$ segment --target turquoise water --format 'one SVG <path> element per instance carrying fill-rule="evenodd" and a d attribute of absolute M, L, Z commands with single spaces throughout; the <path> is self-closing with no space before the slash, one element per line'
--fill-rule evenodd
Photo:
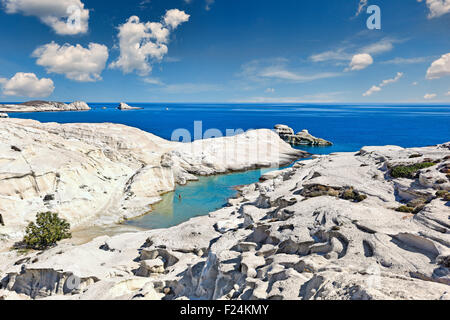
<path fill-rule="evenodd" d="M 250 184 L 258 181 L 261 175 L 271 170 L 265 169 L 232 174 L 207 177 L 200 177 L 198 182 L 192 182 L 185 186 L 179 186 L 176 191 L 163 195 L 161 202 L 153 206 L 153 212 L 149 214 L 139 218 L 127 221 L 126 224 L 146 229 L 151 229 L 166 228 L 177 225 L 194 217 L 205 215 L 222 207 L 226 204 L 228 199 L 236 195 L 235 186 Z"/>
<path fill-rule="evenodd" d="M 301 148 L 315 154 L 356 151 L 367 145 L 398 145 L 404 147 L 417 147 L 437 144 L 450 141 L 450 105 L 351 105 L 257 104 L 128 104 L 145 109 L 122 112 L 115 109 L 118 103 L 88 103 L 94 109 L 86 112 L 34 113 L 10 114 L 11 117 L 29 118 L 44 122 L 74 123 L 85 122 L 99 123 L 104 122 L 119 123 L 140 128 L 169 140 L 174 129 L 185 128 L 196 138 L 194 132 L 194 121 L 202 121 L 202 131 L 215 128 L 225 133 L 225 129 L 244 129 L 272 128 L 277 124 L 286 124 L 298 131 L 306 128 L 314 135 L 334 142 L 333 147 L 319 148 Z M 255 183 L 263 173 L 258 170 L 247 172 L 211 177 L 202 177 L 199 182 L 194 182 L 177 188 L 176 192 L 164 195 L 161 203 L 154 205 L 154 211 L 149 215 L 127 222 L 127 224 L 149 229 L 172 227 L 193 217 L 207 214 L 224 206 L 228 199 L 236 194 L 234 186 Z"/>

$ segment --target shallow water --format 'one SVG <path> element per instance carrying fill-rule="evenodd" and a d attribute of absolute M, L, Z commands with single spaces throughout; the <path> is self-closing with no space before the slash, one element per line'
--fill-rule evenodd
<path fill-rule="evenodd" d="M 175 192 L 168 193 L 162 196 L 162 201 L 154 205 L 152 213 L 139 218 L 127 221 L 126 224 L 146 229 L 156 229 L 172 227 L 195 217 L 205 215 L 219 209 L 225 205 L 228 199 L 236 195 L 235 186 L 250 184 L 258 181 L 262 174 L 263 174 L 275 169 L 262 169 L 230 174 L 207 177 L 200 177 L 199 181 L 190 183 L 185 186 L 178 186 Z"/>
<path fill-rule="evenodd" d="M 186 128 L 194 139 L 194 121 L 202 121 L 203 132 L 214 127 L 225 133 L 225 129 L 244 129 L 272 128 L 277 124 L 286 124 L 298 131 L 308 129 L 311 134 L 334 142 L 334 146 L 321 148 L 302 147 L 302 149 L 315 154 L 327 154 L 335 152 L 354 152 L 367 145 L 398 145 L 404 147 L 417 147 L 437 144 L 450 141 L 450 105 L 323 105 L 275 104 L 271 105 L 235 104 L 128 104 L 144 108 L 143 110 L 121 111 L 115 109 L 117 103 L 89 104 L 94 110 L 83 112 L 10 114 L 11 117 L 29 118 L 44 122 L 76 123 L 81 122 L 92 122 L 97 123 L 106 122 L 119 123 L 139 128 L 170 140 L 174 129 Z M 176 191 L 163 196 L 163 201 L 153 206 L 154 210 L 151 214 L 127 222 L 127 225 L 148 229 L 166 228 L 177 225 L 194 217 L 204 215 L 221 208 L 236 192 L 233 187 L 257 182 L 260 176 L 269 170 L 257 170 L 211 177 L 201 177 L 200 181 L 190 183 L 186 186 L 179 186 Z"/>

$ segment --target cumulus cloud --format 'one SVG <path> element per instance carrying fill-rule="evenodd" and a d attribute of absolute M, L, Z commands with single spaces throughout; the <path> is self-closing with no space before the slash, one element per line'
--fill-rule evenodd
<path fill-rule="evenodd" d="M 443 56 L 437 60 L 433 62 L 427 71 L 426 78 L 430 80 L 434 79 L 438 79 L 450 75 L 450 53 L 446 53 L 448 54 L 441 55 Z"/>
<path fill-rule="evenodd" d="M 188 21 L 190 16 L 183 11 L 181 11 L 177 9 L 168 10 L 165 16 L 164 19 L 165 24 L 173 29 L 177 28 L 179 25 L 183 23 Z"/>
<path fill-rule="evenodd" d="M 450 12 L 450 0 L 426 0 L 427 7 L 428 7 L 430 12 L 429 13 L 428 18 L 436 18 L 446 14 Z M 419 2 L 423 2 L 423 0 L 416 0 Z"/>
<path fill-rule="evenodd" d="M 53 93 L 54 89 L 54 84 L 52 80 L 47 78 L 38 79 L 38 77 L 33 73 L 25 73 L 19 72 L 14 75 L 11 79 L 1 79 L 0 84 L 2 87 L 2 91 L 4 95 L 9 96 L 23 97 L 36 98 L 43 98 L 47 97 Z"/>
<path fill-rule="evenodd" d="M 362 70 L 373 64 L 373 59 L 371 55 L 366 53 L 362 54 L 360 54 L 354 55 L 350 63 L 349 68 L 350 70 L 354 71 L 358 70 Z"/>
<path fill-rule="evenodd" d="M 52 28 L 58 35 L 68 35 L 83 34 L 88 32 L 89 10 L 84 8 L 84 3 L 79 0 L 1 0 L 5 12 L 9 14 L 22 14 L 26 16 L 33 16 L 38 17 L 40 21 Z"/>
<path fill-rule="evenodd" d="M 435 93 L 431 94 L 425 94 L 424 99 L 429 100 L 433 99 L 437 97 L 437 94 L 433 94 Z"/>
<path fill-rule="evenodd" d="M 367 91 L 362 95 L 364 96 L 371 96 L 373 93 L 381 91 L 383 87 L 396 82 L 402 78 L 404 74 L 402 72 L 398 72 L 396 76 L 395 77 L 391 79 L 383 80 L 379 85 L 375 85 L 373 86 Z"/>
<path fill-rule="evenodd" d="M 444 95 L 449 96 L 450 96 L 450 91 L 449 91 Z"/>
<path fill-rule="evenodd" d="M 120 55 L 118 59 L 110 64 L 110 68 L 114 68 L 121 69 L 123 73 L 131 73 L 135 71 L 142 76 L 148 75 L 152 70 L 152 62 L 157 61 L 161 61 L 164 56 L 168 53 L 168 44 L 171 31 L 177 28 L 180 24 L 188 21 L 190 16 L 180 10 L 175 9 L 167 11 L 161 22 L 149 22 L 145 23 L 140 21 L 139 17 L 135 16 L 130 17 L 125 24 L 119 26 L 119 39 Z"/>
<path fill-rule="evenodd" d="M 101 73 L 104 69 L 108 58 L 108 48 L 102 44 L 90 43 L 87 49 L 78 44 L 74 46 L 67 44 L 61 46 L 53 42 L 37 48 L 33 53 L 32 56 L 37 58 L 37 64 L 46 68 L 48 73 L 64 74 L 69 79 L 81 82 L 91 82 L 101 80 Z"/>

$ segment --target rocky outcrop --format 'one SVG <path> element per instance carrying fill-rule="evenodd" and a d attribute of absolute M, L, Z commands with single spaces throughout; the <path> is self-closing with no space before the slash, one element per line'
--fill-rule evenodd
<path fill-rule="evenodd" d="M 9 118 L 8 114 L 4 113 L 0 113 L 0 118 Z"/>
<path fill-rule="evenodd" d="M 300 162 L 290 168 L 265 175 L 260 182 L 240 189 L 240 196 L 229 201 L 229 206 L 203 217 L 196 218 L 170 229 L 131 233 L 110 237 L 101 237 L 81 246 L 64 244 L 40 254 L 33 253 L 21 258 L 10 252 L 0 253 L 1 295 L 5 298 L 126 299 L 308 299 L 315 300 L 344 299 L 427 299 L 450 300 L 450 242 L 449 203 L 445 195 L 450 191 L 449 168 L 450 162 L 450 143 L 434 147 L 407 149 L 392 146 L 380 147 L 367 147 L 356 153 L 340 153 Z M 395 178 L 391 175 L 395 167 L 426 162 L 435 163 L 407 178 Z M 396 208 L 420 196 L 427 199 L 423 208 L 414 214 L 397 212 Z"/>
<path fill-rule="evenodd" d="M 38 101 L 30 101 L 20 104 L 12 104 L 0 105 L 0 112 L 7 112 L 11 113 L 24 112 L 46 112 L 69 111 L 86 111 L 92 109 L 84 102 L 79 101 L 68 104 L 60 102 Z"/>
<path fill-rule="evenodd" d="M 0 228 L 0 238 L 13 240 L 21 238 L 26 225 L 35 218 L 36 213 L 49 211 L 56 212 L 69 221 L 74 229 L 112 224 L 150 212 L 150 205 L 161 200 L 160 195 L 173 190 L 178 182 L 182 184 L 197 179 L 196 175 L 210 175 L 289 163 L 308 154 L 293 149 L 270 130 L 253 131 L 234 137 L 199 141 L 189 144 L 167 141 L 152 134 L 128 126 L 109 124 L 71 124 L 41 123 L 33 120 L 3 119 L 0 123 L 0 210 L 5 226 Z"/>
<path fill-rule="evenodd" d="M 128 105 L 128 104 L 121 102 L 118 107 L 117 109 L 124 111 L 127 110 L 139 110 L 144 108 L 137 107 L 133 107 Z"/>
<path fill-rule="evenodd" d="M 309 130 L 304 130 L 296 134 L 295 135 L 293 129 L 285 125 L 276 125 L 275 130 L 281 138 L 292 145 L 297 146 L 303 145 L 314 146 L 329 146 L 333 145 L 332 143 L 323 139 L 312 136 L 308 131 Z"/>

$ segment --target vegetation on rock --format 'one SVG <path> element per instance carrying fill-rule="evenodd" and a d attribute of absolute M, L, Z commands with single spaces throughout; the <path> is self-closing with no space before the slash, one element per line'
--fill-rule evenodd
<path fill-rule="evenodd" d="M 402 165 L 392 168 L 390 175 L 394 178 L 406 178 L 413 179 L 416 177 L 416 173 L 420 170 L 431 167 L 436 165 L 435 163 L 429 162 L 422 162 L 424 163 L 419 163 L 411 165 Z"/>
<path fill-rule="evenodd" d="M 394 211 L 405 213 L 413 213 L 415 212 L 415 208 L 410 207 L 406 206 L 402 206 L 398 208 Z"/>
<path fill-rule="evenodd" d="M 44 213 L 38 213 L 36 219 L 36 223 L 31 222 L 26 229 L 26 234 L 23 241 L 28 249 L 44 250 L 56 244 L 58 241 L 71 238 L 70 229 L 70 224 L 66 220 L 59 218 L 57 213 L 46 212 Z"/>

